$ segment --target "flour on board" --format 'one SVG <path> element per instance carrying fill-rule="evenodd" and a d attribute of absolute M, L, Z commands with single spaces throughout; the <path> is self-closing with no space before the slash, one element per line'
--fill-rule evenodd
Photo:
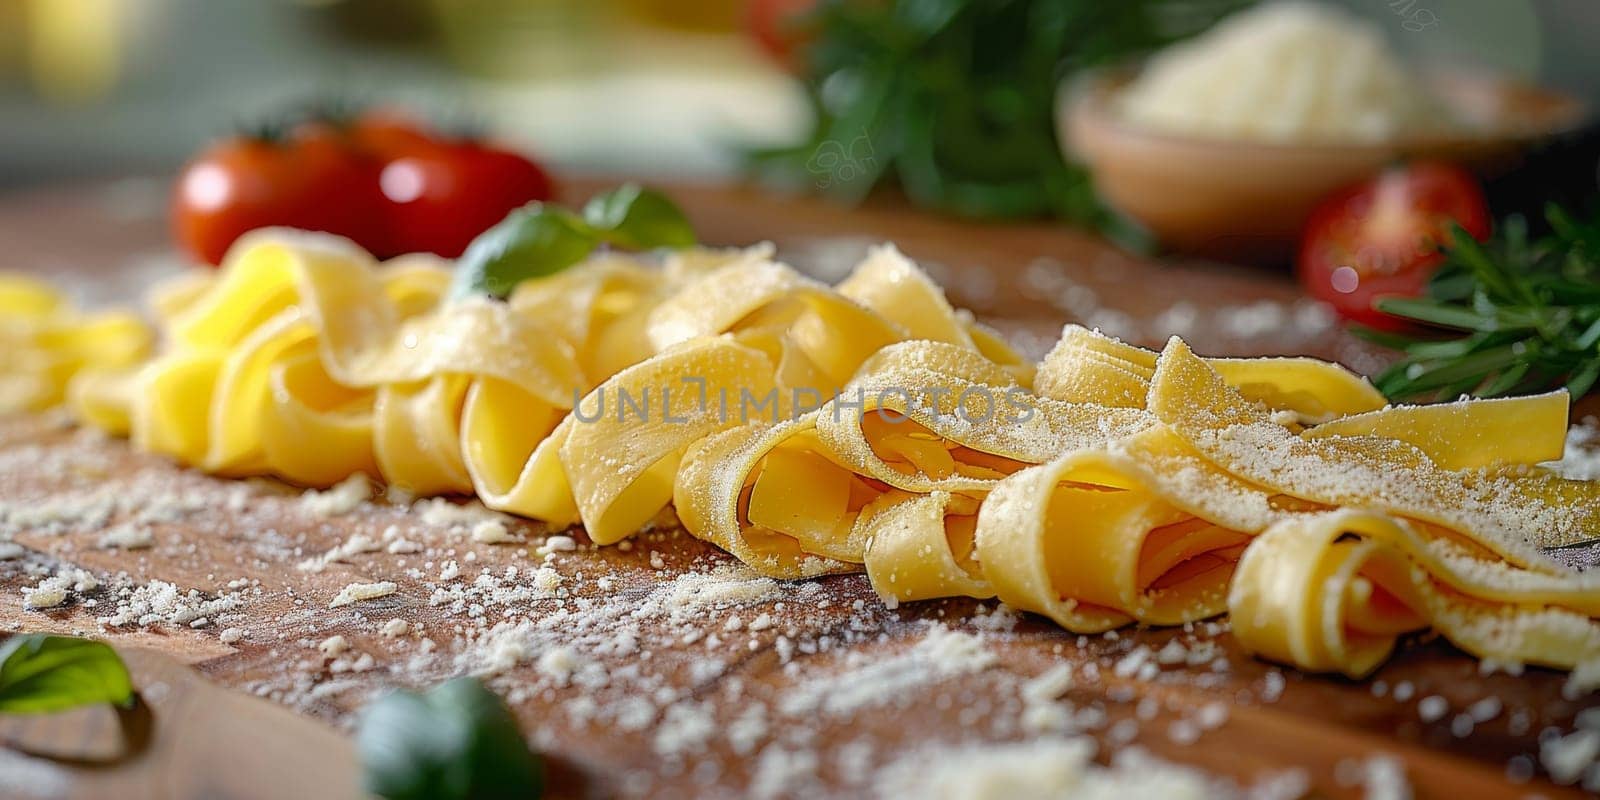
<path fill-rule="evenodd" d="M 370 480 L 363 473 L 354 473 L 341 482 L 326 490 L 307 490 L 302 496 L 301 505 L 304 510 L 316 517 L 333 517 L 348 514 L 360 508 L 371 496 L 372 488 Z"/>
<path fill-rule="evenodd" d="M 379 582 L 363 583 L 359 582 L 346 585 L 329 603 L 329 608 L 334 608 L 359 602 L 383 597 L 395 593 L 398 588 L 397 584 L 391 581 L 377 581 Z"/>

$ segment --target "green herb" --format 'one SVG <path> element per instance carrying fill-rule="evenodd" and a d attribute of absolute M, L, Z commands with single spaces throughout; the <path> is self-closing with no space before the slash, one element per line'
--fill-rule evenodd
<path fill-rule="evenodd" d="M 356 736 L 364 768 L 366 790 L 389 800 L 483 800 L 487 798 L 538 798 L 543 791 L 543 767 L 540 758 L 529 751 L 511 713 L 495 694 L 474 678 L 457 678 L 420 694 L 404 690 L 391 693 L 364 710 Z"/>
<path fill-rule="evenodd" d="M 134 696 L 129 674 L 117 653 L 106 643 L 76 638 L 39 634 L 12 636 L 0 646 L 0 713 L 48 713 L 90 704 L 109 703 L 124 707 L 131 706 Z"/>
<path fill-rule="evenodd" d="M 1458 227 L 1452 232 L 1445 263 L 1431 279 L 1422 297 L 1381 299 L 1376 305 L 1378 310 L 1460 334 L 1398 334 L 1358 329 L 1358 335 L 1403 351 L 1405 356 L 1376 378 L 1376 386 L 1393 400 L 1448 400 L 1464 394 L 1485 397 L 1524 394 L 1565 386 L 1576 399 L 1592 390 L 1600 376 L 1600 219 L 1581 223 L 1553 204 L 1545 211 L 1553 234 L 1530 242 L 1524 220 L 1514 216 L 1501 225 L 1501 232 L 1487 244 L 1477 242 Z"/>
<path fill-rule="evenodd" d="M 626 184 L 612 191 L 595 196 L 583 208 L 583 219 L 610 244 L 631 249 L 648 249 L 656 247 L 685 248 L 696 244 L 694 231 L 682 211 L 662 193 L 633 184 Z"/>
<path fill-rule="evenodd" d="M 1055 132 L 1055 105 L 1061 79 L 1086 68 L 1121 62 L 1199 32 L 1224 15 L 1249 4 L 1249 0 L 890 0 L 881 2 L 825 1 L 798 25 L 815 37 L 805 50 L 807 95 L 816 120 L 810 135 L 796 146 L 752 152 L 751 169 L 761 177 L 796 188 L 810 187 L 852 203 L 886 180 L 895 179 L 915 204 L 971 217 L 1001 218 L 1051 215 L 1127 237 L 1136 232 L 1098 202 L 1085 170 L 1064 160 Z"/>
<path fill-rule="evenodd" d="M 518 282 L 557 273 L 581 261 L 600 243 L 587 224 L 570 210 L 542 203 L 534 203 L 517 210 L 473 240 L 462 255 L 453 277 L 452 296 L 456 298 L 485 294 L 498 298 L 507 298 Z"/>
<path fill-rule="evenodd" d="M 534 203 L 516 210 L 472 241 L 460 259 L 453 278 L 451 295 L 455 300 L 482 294 L 504 299 L 523 280 L 555 274 L 583 260 L 601 244 L 630 249 L 679 248 L 695 245 L 695 235 L 683 212 L 660 192 L 630 183 L 590 199 L 581 214 L 550 203 Z"/>

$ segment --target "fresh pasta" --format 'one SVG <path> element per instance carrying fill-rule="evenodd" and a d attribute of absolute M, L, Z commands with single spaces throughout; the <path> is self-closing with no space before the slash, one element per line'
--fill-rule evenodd
<path fill-rule="evenodd" d="M 136 446 L 219 475 L 268 475 L 321 487 L 360 471 L 416 494 L 474 494 L 489 507 L 584 530 L 596 544 L 620 542 L 671 507 L 685 529 L 767 575 L 788 580 L 861 571 L 889 604 L 955 596 L 994 598 L 1084 634 L 1135 623 L 1170 626 L 1229 613 L 1238 642 L 1264 657 L 1312 670 L 1365 676 L 1386 659 L 1404 633 L 1433 629 L 1478 657 L 1570 669 L 1600 659 L 1600 584 L 1549 559 L 1543 548 L 1600 538 L 1600 486 L 1562 479 L 1537 464 L 1561 456 L 1569 405 L 1566 394 L 1393 408 L 1363 379 L 1336 365 L 1305 358 L 1201 359 L 1176 337 L 1158 354 L 1071 324 L 1037 366 L 950 304 L 936 283 L 891 246 L 876 249 L 836 287 L 817 282 L 774 260 L 772 249 L 691 250 L 651 261 L 607 252 L 562 273 L 521 283 L 506 301 L 447 299 L 448 263 L 416 255 L 380 264 L 344 239 L 275 229 L 241 239 L 216 276 L 185 277 L 151 298 L 163 349 L 147 359 L 152 333 L 130 316 L 86 317 L 65 311 L 45 286 L 0 280 L 0 303 L 13 353 L 42 353 L 6 362 L 5 385 L 26 409 L 67 399 L 84 422 L 130 437 Z"/>
<path fill-rule="evenodd" d="M 0 273 L 0 413 L 41 410 L 62 403 L 72 378 L 85 369 L 121 367 L 142 361 L 148 354 L 154 340 L 147 326 L 135 315 L 117 310 L 86 315 L 73 308 L 58 291 L 46 284 L 19 274 Z"/>
<path fill-rule="evenodd" d="M 1228 604 L 1235 636 L 1247 647 L 1265 656 L 1310 670 L 1338 672 L 1364 678 L 1388 657 L 1401 634 L 1432 628 L 1463 649 L 1507 663 L 1536 664 L 1570 670 L 1600 655 L 1600 581 L 1593 575 L 1569 576 L 1522 570 L 1504 562 L 1477 557 L 1444 539 L 1427 537 L 1406 520 L 1365 511 L 1340 510 L 1285 519 L 1262 533 L 1241 559 Z"/>

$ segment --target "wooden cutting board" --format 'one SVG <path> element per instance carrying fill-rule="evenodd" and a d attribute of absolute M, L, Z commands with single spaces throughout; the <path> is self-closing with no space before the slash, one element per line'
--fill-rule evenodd
<path fill-rule="evenodd" d="M 269 702 L 217 686 L 181 662 L 158 651 L 129 646 L 118 648 L 141 695 L 133 709 L 121 711 L 105 706 L 47 715 L 0 716 L 0 740 L 13 755 L 0 765 L 0 773 L 37 775 L 35 786 L 45 797 L 55 795 L 52 786 L 62 789 L 60 796 L 90 800 L 94 798 L 250 798 L 266 796 L 264 790 L 281 797 L 352 797 L 360 795 L 360 774 L 352 742 L 326 725 Z"/>
<path fill-rule="evenodd" d="M 395 686 L 424 686 L 463 672 L 482 672 L 511 703 L 535 745 L 547 754 L 559 796 L 857 796 L 871 793 L 880 767 L 1054 733 L 1031 725 L 1024 683 L 1063 663 L 1074 665 L 1075 682 L 1052 704 L 1104 720 L 1084 730 L 1109 750 L 1127 743 L 1249 786 L 1338 798 L 1363 797 L 1360 766 L 1376 755 L 1397 758 L 1420 798 L 1581 797 L 1534 774 L 1542 729 L 1572 730 L 1575 716 L 1598 701 L 1562 698 L 1562 675 L 1531 668 L 1525 675 L 1481 674 L 1478 665 L 1440 641 L 1411 642 L 1368 683 L 1302 675 L 1243 656 L 1222 626 L 1121 632 L 1113 637 L 1081 637 L 965 599 L 884 608 L 860 575 L 793 584 L 727 581 L 730 559 L 665 521 L 624 548 L 593 548 L 579 530 L 552 552 L 542 524 L 514 520 L 515 543 L 485 544 L 416 508 L 375 499 L 344 515 L 317 515 L 292 486 L 213 479 L 62 424 L 57 416 L 0 419 L 0 509 L 34 511 L 32 524 L 6 523 L 27 554 L 0 563 L 0 628 L 83 632 L 110 640 L 129 654 L 150 712 L 143 754 L 113 765 L 52 765 L 64 794 L 186 797 L 341 797 L 355 792 L 355 764 L 343 731 L 364 702 Z M 791 263 L 831 279 L 872 244 L 891 240 L 925 264 L 962 304 L 1040 356 L 1065 321 L 1086 322 L 1152 346 L 1177 331 L 1208 354 L 1307 353 L 1372 370 L 1382 357 L 1339 332 L 1278 272 L 1135 258 L 1055 224 L 989 226 L 922 215 L 886 198 L 854 211 L 732 187 L 671 186 L 708 243 L 774 242 Z M 41 192 L 0 202 L 0 241 L 7 241 L 9 266 L 56 277 L 88 297 L 129 301 L 169 265 L 159 182 L 129 182 Z M 20 589 L 68 567 L 85 569 L 99 582 L 56 610 L 25 611 Z M 916 654 L 938 625 L 979 640 L 987 661 L 941 672 Z M 1157 653 L 1176 639 L 1176 653 L 1215 653 L 1197 664 L 1163 664 L 1154 675 L 1116 670 L 1135 651 Z M 145 513 L 155 546 L 133 551 L 102 545 L 106 529 Z M 333 610 L 328 603 L 348 583 L 394 581 L 394 594 Z M 206 607 L 204 620 L 156 607 L 163 581 L 172 584 L 184 608 Z M 5 721 L 0 736 L 51 738 L 46 723 Z M 849 694 L 849 686 L 898 687 L 884 700 Z M 38 765 L 0 762 L 0 794 L 10 772 Z M 577 200 L 606 182 L 573 184 Z M 318 556 L 342 546 L 343 555 L 319 565 Z"/>

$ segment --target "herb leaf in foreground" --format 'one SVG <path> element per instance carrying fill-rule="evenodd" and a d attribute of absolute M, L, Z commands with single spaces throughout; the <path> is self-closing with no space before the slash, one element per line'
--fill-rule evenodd
<path fill-rule="evenodd" d="M 121 659 L 109 645 L 98 641 L 42 634 L 25 634 L 11 637 L 0 646 L 0 713 L 48 713 L 90 704 L 109 703 L 124 707 L 130 706 L 134 696 L 130 677 Z"/>
<path fill-rule="evenodd" d="M 474 678 L 457 678 L 421 693 L 400 690 L 384 697 L 362 711 L 356 742 L 362 759 L 367 791 L 390 800 L 482 800 L 488 798 L 536 798 L 543 793 L 543 766 L 538 756 L 530 752 L 511 714 L 498 697 Z"/>
<path fill-rule="evenodd" d="M 1554 234 L 1530 243 L 1523 219 L 1511 217 L 1492 241 L 1482 245 L 1457 228 L 1447 249 L 1447 260 L 1431 280 L 1422 298 L 1386 298 L 1377 302 L 1378 310 L 1456 333 L 1390 334 L 1357 330 L 1365 338 L 1402 351 L 1404 356 L 1375 379 L 1376 387 L 1393 400 L 1448 400 L 1464 394 L 1482 397 L 1527 394 L 1565 386 L 1576 399 L 1592 390 L 1600 376 L 1600 219 L 1583 224 L 1554 205 L 1546 210 Z"/>
<path fill-rule="evenodd" d="M 683 212 L 662 193 L 631 183 L 593 197 L 580 214 L 550 203 L 533 203 L 517 210 L 473 240 L 457 263 L 449 296 L 454 300 L 483 295 L 504 299 L 520 281 L 556 274 L 578 263 L 603 244 L 631 249 L 678 248 L 695 245 L 695 235 Z"/>
<path fill-rule="evenodd" d="M 596 235 L 583 220 L 569 210 L 541 203 L 535 203 L 514 211 L 503 220 L 473 240 L 461 257 L 453 277 L 451 295 L 454 299 L 483 294 L 499 298 L 507 297 L 518 282 L 559 272 L 584 259 L 599 244 Z"/>
<path fill-rule="evenodd" d="M 650 249 L 658 247 L 680 248 L 693 246 L 696 242 L 695 233 L 683 212 L 669 199 L 658 191 L 630 183 L 595 196 L 583 207 L 584 220 L 602 235 L 609 244 L 632 249 Z"/>

